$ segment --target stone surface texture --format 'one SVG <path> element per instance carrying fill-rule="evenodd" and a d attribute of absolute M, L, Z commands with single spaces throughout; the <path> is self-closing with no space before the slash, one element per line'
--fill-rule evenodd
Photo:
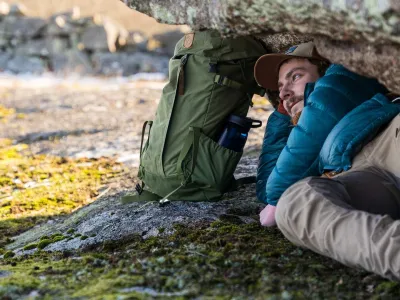
<path fill-rule="evenodd" d="M 195 29 L 202 28 L 214 28 L 227 35 L 260 35 L 270 47 L 271 53 L 283 49 L 297 41 L 315 40 L 321 54 L 325 56 L 335 63 L 340 63 L 352 70 L 361 74 L 377 78 L 392 91 L 400 94 L 400 5 L 398 0 L 284 0 L 280 1 L 270 0 L 194 0 L 177 2 L 170 0 L 128 0 L 128 6 L 153 17 L 160 22 L 172 24 L 186 24 Z"/>
<path fill-rule="evenodd" d="M 22 249 L 25 245 L 36 242 L 43 236 L 72 229 L 78 234 L 89 237 L 83 241 L 79 236 L 69 240 L 63 240 L 49 245 L 43 250 L 50 251 L 86 250 L 91 247 L 98 246 L 104 242 L 117 241 L 121 242 L 128 241 L 138 235 L 144 238 L 173 233 L 175 224 L 189 225 L 198 223 L 211 222 L 225 217 L 234 218 L 241 224 L 259 222 L 255 217 L 264 205 L 255 199 L 254 184 L 243 186 L 238 192 L 227 193 L 222 201 L 214 202 L 192 202 L 182 201 L 172 202 L 166 206 L 162 207 L 156 202 L 138 202 L 130 204 L 121 204 L 120 199 L 127 192 L 122 192 L 103 197 L 91 204 L 80 209 L 65 219 L 45 224 L 28 231 L 21 235 L 11 244 L 6 248 L 15 250 L 16 254 L 28 254 L 36 251 Z M 236 176 L 254 175 L 257 165 L 257 158 L 243 158 L 236 172 Z"/>

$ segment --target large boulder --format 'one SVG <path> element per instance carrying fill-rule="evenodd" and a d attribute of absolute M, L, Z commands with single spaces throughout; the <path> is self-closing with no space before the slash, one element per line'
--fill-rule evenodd
<path fill-rule="evenodd" d="M 15 53 L 19 55 L 33 56 L 37 56 L 48 57 L 49 55 L 49 51 L 47 43 L 45 39 L 33 39 L 23 43 L 19 44 L 15 49 Z"/>
<path fill-rule="evenodd" d="M 47 25 L 47 21 L 39 18 L 23 17 L 6 16 L 0 24 L 0 36 L 17 38 L 26 39 L 34 38 L 40 36 L 44 31 Z"/>
<path fill-rule="evenodd" d="M 341 63 L 347 67 L 361 74 L 376 77 L 390 89 L 395 92 L 400 93 L 400 5 L 398 0 L 373 1 L 365 0 L 305 0 L 301 1 L 285 0 L 280 1 L 270 0 L 221 0 L 217 1 L 195 0 L 177 2 L 172 0 L 126 0 L 127 6 L 149 15 L 161 22 L 172 24 L 187 24 L 194 28 L 214 28 L 227 35 L 259 35 L 271 46 L 270 50 L 275 53 L 277 49 L 283 49 L 299 40 L 314 40 L 322 54 L 335 63 Z"/>
<path fill-rule="evenodd" d="M 89 205 L 82 208 L 70 215 L 55 222 L 40 225 L 22 234 L 14 239 L 13 243 L 6 247 L 15 251 L 17 255 L 32 253 L 36 250 L 24 250 L 24 246 L 39 242 L 41 237 L 52 235 L 57 232 L 64 233 L 67 238 L 51 244 L 44 248 L 45 251 L 69 251 L 79 249 L 84 250 L 103 243 L 113 241 L 123 242 L 128 241 L 139 234 L 144 238 L 172 233 L 176 224 L 187 226 L 198 223 L 209 223 L 216 220 L 226 218 L 234 219 L 236 223 L 250 223 L 259 222 L 255 217 L 264 205 L 256 200 L 254 184 L 250 184 L 241 187 L 238 191 L 227 193 L 221 201 L 213 202 L 193 202 L 181 201 L 173 202 L 161 208 L 157 202 L 136 202 L 129 204 L 121 204 L 120 199 L 127 192 L 122 192 L 105 196 Z M 257 166 L 257 158 L 242 157 L 235 174 L 238 178 L 253 175 Z"/>
<path fill-rule="evenodd" d="M 56 54 L 52 56 L 50 62 L 52 71 L 59 75 L 78 74 L 84 75 L 88 75 L 93 74 L 93 68 L 91 63 L 90 58 L 85 52 L 80 51 L 76 49 L 69 49 L 62 53 Z"/>
<path fill-rule="evenodd" d="M 142 72 L 159 73 L 168 74 L 168 69 L 169 57 L 165 56 L 146 53 L 135 52 L 131 53 L 120 53 L 100 52 L 98 53 L 94 53 L 91 57 L 94 68 L 95 74 L 110 76 L 130 76 Z"/>
<path fill-rule="evenodd" d="M 47 62 L 37 57 L 32 57 L 24 55 L 14 55 L 7 63 L 6 70 L 10 71 L 14 73 L 22 73 L 41 74 L 46 71 L 48 70 Z"/>
<path fill-rule="evenodd" d="M 107 33 L 104 27 L 102 26 L 98 26 L 94 25 L 96 26 L 91 26 L 84 29 L 82 36 L 82 43 L 85 49 L 87 49 L 93 51 L 105 51 L 109 50 L 107 39 Z"/>
<path fill-rule="evenodd" d="M 63 52 L 68 48 L 69 44 L 69 40 L 64 37 L 46 37 L 38 39 L 33 39 L 26 41 L 24 41 L 16 45 L 13 51 L 15 54 L 29 56 L 35 56 L 48 58 L 48 57 L 53 55 L 57 55 Z M 0 44 L 1 46 L 1 39 Z"/>
<path fill-rule="evenodd" d="M 7 70 L 7 65 L 8 63 L 11 59 L 13 55 L 13 53 L 5 51 L 0 51 L 0 72 L 5 72 L 3 71 Z"/>

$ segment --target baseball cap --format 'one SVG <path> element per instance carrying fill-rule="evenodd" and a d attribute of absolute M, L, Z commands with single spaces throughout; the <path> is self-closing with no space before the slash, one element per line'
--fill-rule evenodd
<path fill-rule="evenodd" d="M 328 61 L 328 60 L 320 55 L 317 50 L 313 42 L 304 43 L 290 47 L 285 53 L 277 53 L 267 54 L 260 57 L 257 61 L 254 68 L 254 75 L 256 80 L 259 85 L 269 90 L 276 91 L 278 90 L 278 78 L 280 65 L 285 61 L 292 58 L 304 58 L 321 60 Z"/>

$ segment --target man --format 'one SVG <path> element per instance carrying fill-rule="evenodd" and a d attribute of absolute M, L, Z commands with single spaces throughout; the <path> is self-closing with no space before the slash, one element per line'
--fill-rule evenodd
<path fill-rule="evenodd" d="M 338 260 L 347 265 L 359 266 L 387 277 L 400 279 L 400 221 L 393 221 L 400 218 L 400 105 L 392 103 L 385 95 L 388 91 L 375 80 L 357 75 L 338 65 L 331 65 L 321 77 L 321 66 L 327 61 L 318 54 L 312 42 L 292 47 L 284 54 L 268 54 L 260 58 L 255 67 L 255 76 L 259 84 L 270 90 L 279 90 L 281 104 L 268 120 L 258 171 L 257 196 L 268 205 L 260 214 L 261 224 L 267 226 L 277 225 L 289 240 L 297 244 Z M 289 123 L 291 118 L 295 126 L 290 130 Z M 318 177 L 323 173 L 332 178 Z"/>

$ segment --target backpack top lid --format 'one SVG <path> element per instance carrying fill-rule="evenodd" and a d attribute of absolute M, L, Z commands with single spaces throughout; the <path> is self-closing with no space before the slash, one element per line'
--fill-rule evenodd
<path fill-rule="evenodd" d="M 221 34 L 215 30 L 206 30 L 204 31 L 199 31 L 188 33 L 177 43 L 174 52 L 174 56 L 189 54 L 197 54 L 223 61 L 233 60 L 247 58 L 257 58 L 265 54 L 266 50 L 260 40 L 256 40 L 253 36 L 244 36 L 232 38 L 227 38 L 221 37 Z"/>

